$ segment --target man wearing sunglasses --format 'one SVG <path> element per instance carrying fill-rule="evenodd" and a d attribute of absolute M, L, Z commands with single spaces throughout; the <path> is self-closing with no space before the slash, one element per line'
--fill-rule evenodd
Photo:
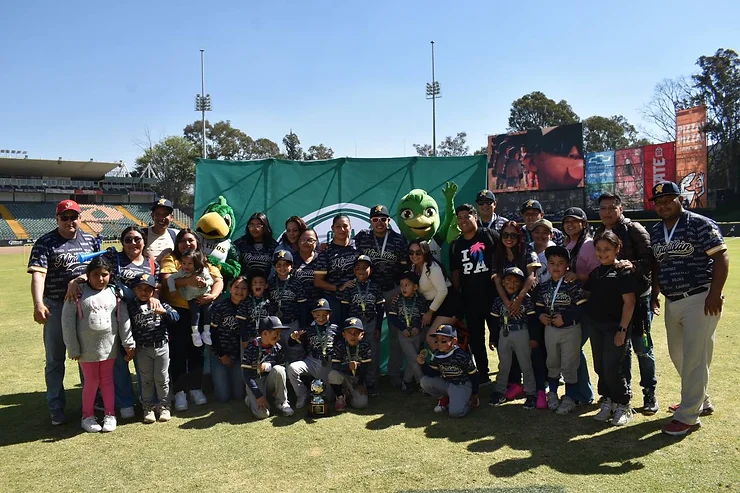
<path fill-rule="evenodd" d="M 172 214 L 174 209 L 172 201 L 162 197 L 152 204 L 151 210 L 152 224 L 144 230 L 146 242 L 146 251 L 149 256 L 156 259 L 159 262 L 173 251 L 175 244 L 175 238 L 179 231 L 178 229 L 168 228 L 173 218 Z"/>
<path fill-rule="evenodd" d="M 408 268 L 408 243 L 404 236 L 390 228 L 390 219 L 389 212 L 386 206 L 379 204 L 370 209 L 370 215 L 371 228 L 357 233 L 354 240 L 358 253 L 369 256 L 373 262 L 372 280 L 381 286 L 386 300 L 385 305 L 379 308 L 376 320 L 376 334 L 380 335 L 384 315 L 395 295 L 400 292 L 399 283 L 401 274 Z M 401 367 L 403 363 L 403 354 L 398 341 L 398 328 L 392 325 L 389 320 L 389 331 L 390 351 L 388 365 L 388 373 L 392 385 L 401 387 Z"/>
<path fill-rule="evenodd" d="M 62 337 L 61 314 L 68 283 L 85 272 L 85 265 L 78 261 L 78 255 L 98 251 L 97 243 L 93 236 L 80 230 L 80 207 L 74 200 L 63 200 L 57 205 L 56 212 L 57 228 L 41 237 L 34 243 L 29 260 L 27 272 L 32 275 L 31 288 L 34 305 L 34 320 L 44 326 L 43 335 L 45 350 L 45 377 L 47 389 L 47 401 L 51 416 L 52 425 L 60 425 L 66 421 L 65 412 L 66 399 L 63 383 L 65 372 L 66 347 Z"/>
<path fill-rule="evenodd" d="M 478 211 L 478 227 L 480 228 L 484 227 L 498 231 L 500 231 L 504 223 L 507 222 L 507 218 L 501 216 L 495 213 L 496 205 L 496 198 L 492 191 L 488 190 L 483 190 L 478 193 L 476 200 L 476 203 Z"/>

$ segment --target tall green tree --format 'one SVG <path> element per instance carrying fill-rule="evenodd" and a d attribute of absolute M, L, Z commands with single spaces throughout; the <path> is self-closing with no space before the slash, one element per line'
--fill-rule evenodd
<path fill-rule="evenodd" d="M 467 137 L 466 132 L 459 132 L 455 137 L 449 136 L 445 137 L 438 145 L 437 148 L 436 156 L 440 157 L 461 156 L 469 155 L 469 148 L 466 141 Z M 432 146 L 428 144 L 413 144 L 418 156 L 432 156 Z"/>
<path fill-rule="evenodd" d="M 305 160 L 321 160 L 332 159 L 334 155 L 334 151 L 329 147 L 327 147 L 323 144 L 319 144 L 310 146 L 304 156 Z"/>
<path fill-rule="evenodd" d="M 137 158 L 135 172 L 141 176 L 148 169 L 157 181 L 153 188 L 156 193 L 172 200 L 175 206 L 184 207 L 191 206 L 193 202 L 193 185 L 195 178 L 195 161 L 199 157 L 200 147 L 196 147 L 187 138 L 180 136 L 169 136 L 156 143 L 149 142 L 148 147 L 143 148 L 143 154 Z"/>
<path fill-rule="evenodd" d="M 291 131 L 291 132 L 285 135 L 282 141 L 285 148 L 285 153 L 286 159 L 291 160 L 299 161 L 304 159 L 304 152 L 300 144 L 300 141 L 297 135 Z"/>
<path fill-rule="evenodd" d="M 588 118 L 583 121 L 584 129 L 584 152 L 598 152 L 610 150 L 615 150 L 649 144 L 651 141 L 639 137 L 636 128 L 626 120 L 626 118 L 620 115 L 615 115 L 608 118 L 600 116 L 593 116 Z"/>
<path fill-rule="evenodd" d="M 548 98 L 545 94 L 539 91 L 535 91 L 516 100 L 512 104 L 508 121 L 509 127 L 509 131 L 523 131 L 536 128 L 562 125 L 580 122 L 579 118 L 565 99 L 558 102 Z"/>
<path fill-rule="evenodd" d="M 416 151 L 418 156 L 429 157 L 433 155 L 432 149 L 433 150 L 432 146 L 429 144 L 413 144 L 413 146 Z"/>

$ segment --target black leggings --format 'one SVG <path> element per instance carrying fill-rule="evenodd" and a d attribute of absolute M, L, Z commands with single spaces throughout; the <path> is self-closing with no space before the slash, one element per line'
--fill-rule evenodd
<path fill-rule="evenodd" d="M 201 389 L 203 376 L 203 347 L 197 347 L 193 345 L 190 325 L 191 315 L 190 310 L 182 308 L 175 308 L 180 316 L 180 320 L 175 324 L 170 326 L 169 344 L 170 348 L 170 384 L 173 394 L 182 391 Z"/>

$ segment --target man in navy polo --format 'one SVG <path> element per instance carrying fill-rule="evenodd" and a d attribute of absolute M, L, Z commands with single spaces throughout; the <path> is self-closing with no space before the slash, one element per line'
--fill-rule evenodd
<path fill-rule="evenodd" d="M 675 413 L 672 421 L 664 426 L 663 432 L 670 435 L 682 436 L 700 427 L 700 416 L 711 414 L 713 410 L 708 394 L 709 370 L 713 352 L 715 333 L 721 314 L 723 303 L 722 291 L 728 275 L 729 259 L 722 235 L 716 223 L 708 218 L 684 209 L 681 200 L 681 190 L 674 182 L 661 182 L 654 186 L 651 200 L 655 205 L 655 211 L 662 221 L 653 226 L 651 233 L 651 245 L 657 262 L 659 291 L 666 297 L 665 322 L 669 354 L 681 378 L 681 403 L 671 408 Z M 652 298 L 653 307 L 657 314 L 659 307 L 659 300 L 657 295 Z"/>
<path fill-rule="evenodd" d="M 27 272 L 32 275 L 31 288 L 34 305 L 34 320 L 44 326 L 43 335 L 45 351 L 45 376 L 47 391 L 47 401 L 51 416 L 52 425 L 58 425 L 66 422 L 65 411 L 66 399 L 63 383 L 65 372 L 66 347 L 62 339 L 61 313 L 69 282 L 85 272 L 85 265 L 78 261 L 78 254 L 98 251 L 97 242 L 93 236 L 80 230 L 80 207 L 74 200 L 63 200 L 57 205 L 56 212 L 57 228 L 41 237 L 34 243 L 29 260 Z"/>
<path fill-rule="evenodd" d="M 479 192 L 476 198 L 476 203 L 478 211 L 478 224 L 479 228 L 485 227 L 489 229 L 493 229 L 499 232 L 506 220 L 508 219 L 495 213 L 496 205 L 496 198 L 492 191 L 486 189 Z"/>

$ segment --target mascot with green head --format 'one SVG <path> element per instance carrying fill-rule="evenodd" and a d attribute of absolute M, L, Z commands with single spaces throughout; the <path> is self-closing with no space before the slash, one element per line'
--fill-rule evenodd
<path fill-rule="evenodd" d="M 196 224 L 196 231 L 201 237 L 201 248 L 210 263 L 220 269 L 226 285 L 240 274 L 241 268 L 237 249 L 230 240 L 235 228 L 235 218 L 233 210 L 222 195 L 217 200 L 208 205 L 203 215 Z"/>
<path fill-rule="evenodd" d="M 437 260 L 441 262 L 441 248 L 444 243 L 450 243 L 460 236 L 460 232 L 455 217 L 454 198 L 458 190 L 458 185 L 453 182 L 447 182 L 442 191 L 445 198 L 445 215 L 443 221 L 440 216 L 440 210 L 434 198 L 422 189 L 413 189 L 402 197 L 398 205 L 397 223 L 401 232 L 408 241 L 421 237 L 429 242 L 431 251 Z"/>

